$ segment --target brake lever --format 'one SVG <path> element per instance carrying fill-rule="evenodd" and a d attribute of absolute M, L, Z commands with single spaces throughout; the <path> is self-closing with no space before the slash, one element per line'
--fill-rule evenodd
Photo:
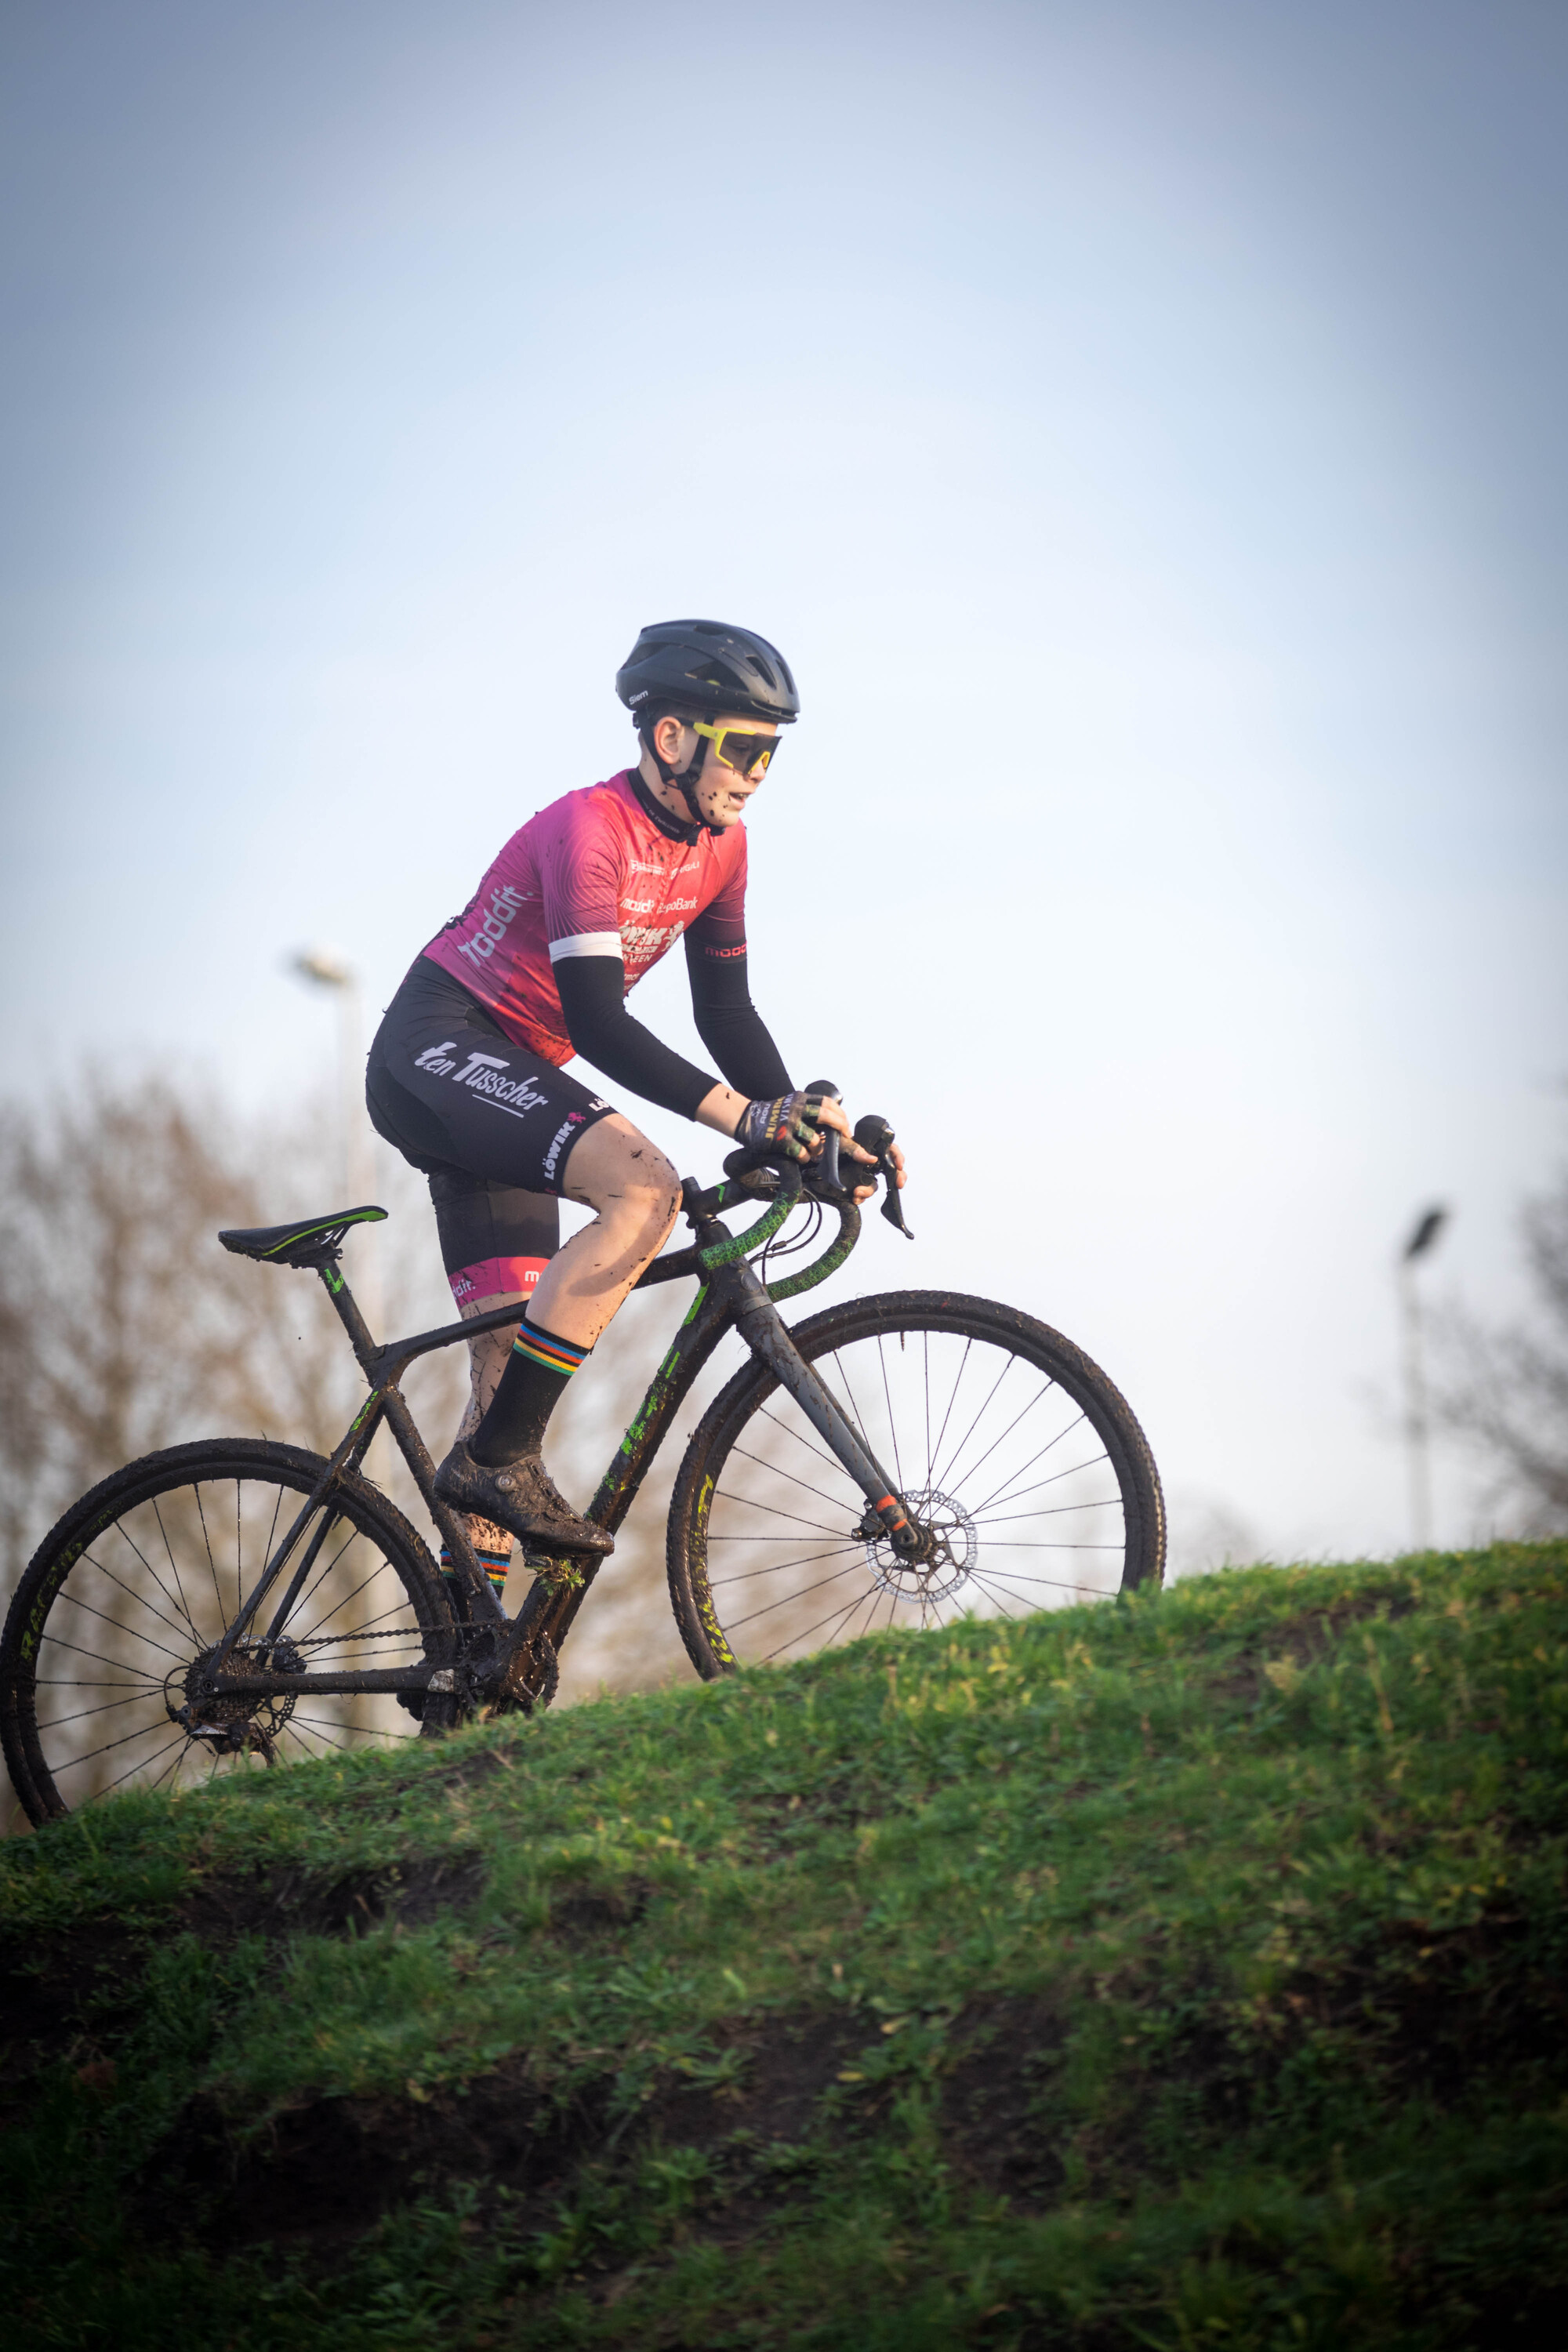
<path fill-rule="evenodd" d="M 881 1215 L 908 1239 L 915 1238 L 903 1217 L 897 1172 L 889 1154 L 895 1132 L 885 1118 L 876 1114 L 866 1114 L 855 1126 L 854 1139 L 860 1148 L 870 1154 L 876 1162 L 874 1173 L 884 1178 L 887 1190 L 880 1206 Z"/>
<path fill-rule="evenodd" d="M 824 1150 L 815 1166 L 820 1184 L 836 1192 L 845 1187 L 839 1159 L 841 1139 L 837 1129 L 828 1127 L 820 1129 Z M 813 1080 L 802 1090 L 805 1095 L 841 1103 L 842 1097 L 839 1090 L 832 1081 Z"/>

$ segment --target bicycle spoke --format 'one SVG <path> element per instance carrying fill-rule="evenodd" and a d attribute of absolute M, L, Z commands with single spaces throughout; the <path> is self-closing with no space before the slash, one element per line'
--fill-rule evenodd
<path fill-rule="evenodd" d="M 116 1523 L 115 1530 L 134 1553 L 163 1596 L 183 1618 L 184 1629 L 199 1647 L 200 1637 L 194 1621 L 184 1604 L 182 1587 L 179 1600 L 168 1591 L 153 1562 L 141 1549 L 130 1529 L 122 1520 Z"/>
<path fill-rule="evenodd" d="M 173 1776 L 176 1780 L 181 1765 L 184 1759 L 184 1751 L 183 1748 L 181 1752 L 175 1755 L 171 1761 L 150 1785 L 150 1790 L 154 1790 L 162 1785 L 163 1781 Z"/>
<path fill-rule="evenodd" d="M 224 1615 L 224 1606 L 218 1583 L 216 1562 L 213 1558 L 211 1542 L 206 1525 L 201 1482 L 194 1483 L 193 1492 L 205 1545 L 220 1622 Z"/>
<path fill-rule="evenodd" d="M 1018 1622 L 1017 1612 L 1009 1608 L 997 1591 L 992 1591 L 989 1596 L 1002 1614 L 1011 1622 Z"/>
<path fill-rule="evenodd" d="M 760 1577 L 785 1572 L 790 1570 L 836 1556 L 836 1551 L 846 1548 L 838 1547 L 831 1550 L 802 1556 L 791 1560 L 770 1563 L 759 1568 L 716 1579 L 710 1580 L 711 1589 L 716 1590 Z"/>
<path fill-rule="evenodd" d="M 310 1581 L 297 1598 L 294 1606 L 297 1620 L 352 1547 L 359 1533 L 350 1521 L 338 1521 L 348 1529 L 343 1542 L 323 1567 L 319 1558 L 315 1571 Z M 333 1519 L 330 1518 L 322 1542 L 323 1552 L 329 1540 Z"/>
<path fill-rule="evenodd" d="M 88 1719 L 117 1708 L 143 1702 L 148 1695 L 145 1691 L 138 1691 L 131 1697 L 119 1699 L 50 1718 L 49 1727 L 51 1732 L 59 1730 L 68 1724 Z"/>
<path fill-rule="evenodd" d="M 68 1595 L 70 1606 L 98 1619 L 116 1631 L 125 1633 L 131 1639 L 156 1651 L 162 1655 L 172 1659 L 177 1664 L 182 1663 L 179 1654 L 149 1636 L 137 1633 L 120 1621 L 110 1616 L 76 1594 Z M 130 1662 L 110 1659 L 101 1662 L 111 1664 L 125 1664 Z M 51 1633 L 47 1633 L 45 1638 L 58 1639 Z"/>
<path fill-rule="evenodd" d="M 1038 1542 L 1016 1538 L 1006 1539 L 1000 1549 L 1058 1551 L 1094 1551 L 1121 1553 L 1125 1548 L 1123 1542 L 1105 1543 L 1091 1543 L 1057 1540 Z"/>
<path fill-rule="evenodd" d="M 994 1488 L 976 1508 L 989 1508 L 994 1502 L 1010 1499 L 1008 1489 L 1014 1480 L 1024 1475 L 1083 1423 L 1085 1417 L 1080 1412 L 1023 1464 L 1008 1473 L 998 1488 Z M 1077 1465 L 1070 1465 L 1067 1470 L 1051 1474 L 1053 1478 L 1072 1475 Z M 1104 1454 L 1092 1459 L 1110 1459 Z"/>
<path fill-rule="evenodd" d="M 1047 1381 L 1028 1402 L 964 1474 L 966 1477 L 973 1478 L 981 1467 L 1027 1415 L 1052 1392 L 1054 1383 Z M 963 1443 L 957 1450 L 948 1469 L 943 1475 L 944 1483 L 957 1476 L 957 1464 L 979 1418 L 976 1415 L 976 1423 L 973 1423 Z"/>
<path fill-rule="evenodd" d="M 820 1523 L 808 1520 L 796 1514 L 781 1510 L 741 1493 L 728 1493 L 721 1498 L 727 1505 L 742 1505 L 750 1508 L 769 1512 L 771 1517 L 791 1519 L 797 1525 L 816 1533 L 832 1535 L 837 1531 Z"/>
<path fill-rule="evenodd" d="M 334 1722 L 329 1727 L 327 1719 L 303 1717 L 296 1714 L 289 1718 L 291 1724 L 297 1722 L 315 1730 L 318 1737 L 326 1738 L 327 1744 L 341 1748 L 348 1746 L 347 1740 L 330 1738 L 331 1731 L 348 1728 L 341 1722 Z"/>
<path fill-rule="evenodd" d="M 191 1629 L 194 1637 L 199 1641 L 195 1618 L 185 1596 L 184 1587 L 163 1517 L 159 1497 L 152 1497 L 153 1512 L 180 1597 L 178 1605 Z"/>
<path fill-rule="evenodd" d="M 1004 1580 L 1010 1586 L 1026 1585 L 1034 1589 L 1054 1591 L 1066 1591 L 1087 1595 L 1101 1594 L 1111 1588 L 1068 1580 L 1023 1575 L 1017 1571 L 1006 1572 L 993 1568 L 984 1572 L 994 1580 Z"/>
<path fill-rule="evenodd" d="M 1037 1523 L 1040 1519 L 1115 1507 L 1117 1497 L 1098 1497 L 1087 1501 L 1059 1505 L 1032 1512 L 981 1516 L 971 1515 L 973 1524 L 977 1527 Z"/>
<path fill-rule="evenodd" d="M 882 1335 L 879 1334 L 877 1339 L 878 1359 L 885 1401 L 887 1405 L 889 1427 L 892 1439 L 894 1453 L 894 1470 L 898 1489 L 900 1494 L 905 1491 L 901 1460 L 901 1452 L 898 1434 L 897 1419 L 894 1412 L 885 1359 Z"/>
<path fill-rule="evenodd" d="M 865 1422 L 839 1352 L 837 1349 L 833 1355 L 833 1360 L 849 1402 L 849 1418 L 857 1434 L 868 1451 L 874 1451 L 867 1431 Z"/>
<path fill-rule="evenodd" d="M 837 1629 L 860 1604 L 860 1596 L 856 1596 L 845 1609 L 818 1621 L 816 1624 L 781 1644 L 764 1657 L 763 1663 L 770 1663 L 800 1642 L 807 1640 L 823 1627 L 831 1623 Z"/>
<path fill-rule="evenodd" d="M 166 1617 L 132 1586 L 127 1584 L 91 1552 L 83 1552 L 82 1561 L 93 1568 L 137 1605 L 178 1636 L 189 1633 L 195 1634 L 194 1627 L 184 1626 Z M 69 1596 L 77 1605 L 81 1605 L 79 1593 Z M 121 1630 L 131 1633 L 131 1628 L 122 1626 Z"/>
<path fill-rule="evenodd" d="M 799 1590 L 795 1590 L 754 1612 L 734 1621 L 734 1630 L 738 1631 L 783 1607 L 786 1607 L 815 1591 L 824 1590 L 829 1585 L 840 1581 L 858 1563 L 852 1562 L 831 1577 L 824 1579 Z"/>
<path fill-rule="evenodd" d="M 935 1467 L 945 1436 L 947 1428 L 973 1342 L 966 1337 L 963 1351 L 954 1374 L 953 1384 L 938 1433 L 935 1446 L 928 1450 L 928 1483 L 933 1486 L 937 1484 Z"/>
<path fill-rule="evenodd" d="M 1084 1464 L 1075 1464 L 1052 1473 L 1026 1487 L 1008 1492 L 1011 1478 L 1023 1475 L 1054 1448 L 1079 1423 L 1076 1421 L 1066 1427 L 1029 1461 L 1009 1475 L 1003 1485 L 973 1507 L 971 1516 L 975 1517 L 1000 1502 L 1020 1500 L 1026 1494 L 1037 1492 L 1102 1462 L 1110 1465 L 1110 1456 L 1102 1451 Z"/>
<path fill-rule="evenodd" d="M 863 1594 L 851 1611 L 843 1629 L 843 1637 L 847 1640 L 858 1638 L 855 1629 L 855 1615 L 863 1605 L 867 1611 L 866 1622 L 859 1633 L 870 1633 L 878 1603 L 881 1597 L 881 1588 L 874 1584 L 867 1594 Z"/>
<path fill-rule="evenodd" d="M 132 1763 L 114 1780 L 100 1790 L 92 1792 L 92 1801 L 107 1796 L 140 1771 L 147 1769 L 173 1747 L 182 1745 L 188 1735 L 179 1729 L 174 1737 L 143 1763 Z M 72 1769 L 97 1755 L 110 1752 L 109 1747 L 89 1752 L 88 1756 L 71 1759 L 64 1769 Z M 131 1738 L 147 1738 L 154 1736 L 154 1727 L 147 1727 Z M 110 1744 L 114 1747 L 123 1747 L 127 1740 Z"/>
<path fill-rule="evenodd" d="M 1131 1540 L 1123 1458 L 1110 1450 L 1117 1412 L 1096 1391 L 1092 1366 L 1085 1396 L 1074 1359 L 1057 1360 L 1054 1334 L 1023 1331 L 982 1302 L 952 1301 L 952 1321 L 927 1321 L 914 1299 L 907 1323 L 867 1308 L 842 1310 L 843 1329 L 826 1328 L 812 1362 L 860 1440 L 945 1545 L 929 1559 L 901 1558 L 886 1538 L 832 1525 L 841 1509 L 862 1516 L 852 1479 L 837 1497 L 819 1432 L 778 1388 L 742 1409 L 718 1453 L 700 1575 L 710 1605 L 741 1664 L 804 1654 L 897 1627 L 937 1629 L 967 1615 L 1007 1621 L 1074 1601 L 1100 1601 L 1121 1587 Z"/>
<path fill-rule="evenodd" d="M 56 1647 L 88 1658 L 93 1662 L 118 1667 L 126 1667 L 128 1662 L 87 1650 L 47 1628 L 42 1639 Z M 149 1691 L 162 1691 L 162 1677 L 143 1676 L 143 1687 Z"/>
<path fill-rule="evenodd" d="M 843 1472 L 843 1466 L 832 1454 L 806 1435 L 804 1429 L 785 1420 L 765 1403 L 760 1409 L 760 1418 L 765 1418 L 790 1438 L 829 1467 Z"/>
<path fill-rule="evenodd" d="M 797 1486 L 831 1507 L 840 1507 L 837 1498 L 777 1465 L 748 1452 L 745 1448 L 737 1445 L 734 1451 L 739 1457 L 752 1461 L 773 1475 L 782 1477 Z"/>
<path fill-rule="evenodd" d="M 18 1790 L 34 1818 L 131 1788 L 180 1791 L 254 1759 L 277 1698 L 193 1698 L 195 1723 L 174 1725 L 166 1709 L 185 1700 L 190 1665 L 220 1641 L 233 1599 L 243 1608 L 247 1576 L 260 1573 L 311 1488 L 258 1462 L 255 1473 L 221 1444 L 213 1467 L 174 1468 L 155 1493 L 133 1483 L 145 1466 L 132 1465 L 122 1515 L 97 1527 L 89 1547 L 72 1551 L 48 1595 L 24 1697 L 42 1762 L 35 1793 Z M 427 1638 L 417 1622 L 420 1588 L 370 1506 L 349 1501 L 330 1515 L 329 1538 L 293 1612 L 289 1636 L 316 1643 L 319 1655 L 377 1666 L 421 1654 Z M 295 1717 L 283 1748 L 296 1759 L 420 1737 L 418 1729 L 388 1727 L 385 1694 L 354 1694 L 318 1713 Z M 240 1653 L 256 1666 L 259 1653 L 248 1646 Z M 800 1534 L 784 1550 L 800 1550 Z"/>
<path fill-rule="evenodd" d="M 34 1684 L 35 1688 L 67 1688 L 76 1691 L 102 1687 L 133 1689 L 142 1692 L 160 1685 L 148 1682 L 139 1685 L 133 1683 L 100 1682 L 95 1679 L 73 1677 L 57 1679 L 52 1677 L 36 1676 Z"/>
<path fill-rule="evenodd" d="M 360 1584 L 323 1618 L 316 1620 L 306 1633 L 298 1637 L 301 1639 L 322 1637 L 322 1630 L 355 1601 L 383 1571 L 386 1563 L 378 1559 Z M 353 1634 L 334 1637 L 334 1639 L 353 1639 Z"/>

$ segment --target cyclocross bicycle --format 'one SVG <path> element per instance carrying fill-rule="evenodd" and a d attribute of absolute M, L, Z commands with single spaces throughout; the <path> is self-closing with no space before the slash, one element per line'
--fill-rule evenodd
<path fill-rule="evenodd" d="M 788 1328 L 777 1309 L 842 1266 L 861 1230 L 831 1135 L 811 1168 L 732 1154 L 718 1186 L 682 1188 L 692 1242 L 655 1260 L 637 1286 L 695 1277 L 698 1292 L 595 1493 L 587 1516 L 613 1531 L 621 1525 L 676 1413 L 724 1333 L 738 1331 L 749 1359 L 715 1397 L 690 1439 L 674 1486 L 666 1539 L 669 1591 L 687 1653 L 703 1678 L 801 1655 L 885 1626 L 939 1626 L 969 1611 L 1011 1616 L 1162 1580 L 1165 1520 L 1158 1475 L 1138 1422 L 1109 1379 L 1067 1339 L 1019 1310 L 952 1292 L 901 1291 L 855 1300 Z M 269 1265 L 314 1269 L 325 1285 L 370 1391 L 331 1459 L 279 1442 L 224 1438 L 150 1454 L 94 1487 L 51 1530 L 21 1579 L 0 1642 L 0 1735 L 16 1794 L 36 1823 L 119 1789 L 185 1786 L 195 1774 L 446 1730 L 487 1710 L 548 1706 L 556 1687 L 558 1654 L 597 1570 L 595 1558 L 527 1556 L 534 1578 L 516 1618 L 508 1620 L 468 1543 L 465 1520 L 435 1496 L 433 1463 L 399 1387 L 416 1358 L 518 1322 L 516 1305 L 377 1346 L 338 1265 L 345 1234 L 386 1213 L 366 1207 L 293 1224 L 221 1234 L 226 1247 Z M 385 1422 L 456 1566 L 448 1580 L 409 1520 L 363 1473 L 367 1446 Z M 886 1184 L 881 1213 L 904 1230 L 884 1121 L 867 1118 L 855 1131 Z M 825 1209 L 837 1211 L 837 1236 L 805 1269 L 768 1282 L 770 1263 L 815 1244 Z M 738 1235 L 720 1221 L 752 1197 L 765 1203 L 762 1218 Z M 812 1221 L 792 1245 L 775 1240 L 797 1205 Z"/>

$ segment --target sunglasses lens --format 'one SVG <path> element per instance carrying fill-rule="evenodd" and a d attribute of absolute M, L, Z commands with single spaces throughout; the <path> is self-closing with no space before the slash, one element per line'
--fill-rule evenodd
<path fill-rule="evenodd" d="M 749 779 L 760 778 L 766 771 L 776 745 L 774 739 L 750 734 L 729 734 L 721 744 L 721 756 Z"/>

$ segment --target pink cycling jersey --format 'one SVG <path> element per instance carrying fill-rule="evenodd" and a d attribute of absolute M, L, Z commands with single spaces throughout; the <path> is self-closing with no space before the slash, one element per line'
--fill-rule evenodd
<path fill-rule="evenodd" d="M 505 1034 L 559 1066 L 574 1055 L 552 971 L 553 964 L 570 956 L 620 957 L 628 990 L 700 917 L 710 953 L 742 955 L 747 852 L 743 824 L 687 843 L 665 835 L 639 803 L 626 771 L 605 782 L 567 794 L 536 814 L 505 843 L 462 915 L 446 926 L 422 952 L 488 1006 Z"/>

